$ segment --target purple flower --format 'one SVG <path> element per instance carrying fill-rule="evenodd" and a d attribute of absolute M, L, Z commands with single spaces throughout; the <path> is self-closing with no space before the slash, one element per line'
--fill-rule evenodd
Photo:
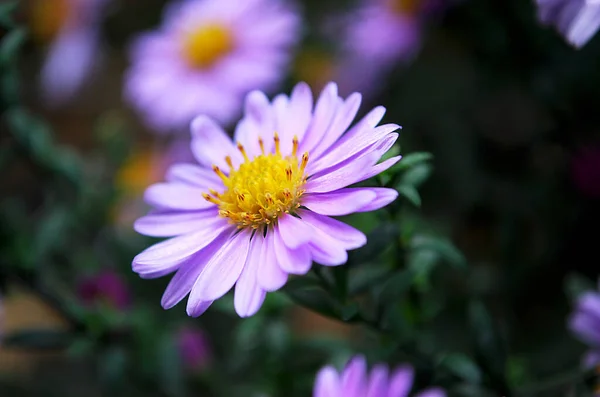
<path fill-rule="evenodd" d="M 584 366 L 589 367 L 600 364 L 600 293 L 596 292 L 588 292 L 581 295 L 577 301 L 575 310 L 569 320 L 569 326 L 572 332 L 580 339 L 591 347 L 591 349 L 584 359 Z"/>
<path fill-rule="evenodd" d="M 98 274 L 86 278 L 79 284 L 78 291 L 79 298 L 88 306 L 96 306 L 100 304 L 106 304 L 115 309 L 122 311 L 126 310 L 129 306 L 131 302 L 131 298 L 129 289 L 125 282 L 120 275 L 112 271 L 105 271 Z"/>
<path fill-rule="evenodd" d="M 148 124 L 159 131 L 167 131 L 185 127 L 197 114 L 205 114 L 223 123 L 230 121 L 240 112 L 244 96 L 252 89 L 273 90 L 280 81 L 291 56 L 290 48 L 299 38 L 299 16 L 285 5 L 283 0 L 188 0 L 177 2 L 166 9 L 161 30 L 144 34 L 132 43 L 131 52 L 132 65 L 126 76 L 125 97 L 142 115 Z"/>
<path fill-rule="evenodd" d="M 399 367 L 390 373 L 386 365 L 378 364 L 368 374 L 366 360 L 358 355 L 351 360 L 340 375 L 333 367 L 328 366 L 320 370 L 316 379 L 313 393 L 313 397 L 407 397 L 412 387 L 414 372 L 412 368 L 407 365 Z M 432 388 L 420 393 L 415 397 L 445 397 L 446 393 L 442 389 Z"/>
<path fill-rule="evenodd" d="M 285 284 L 290 274 L 302 275 L 309 271 L 313 260 L 325 266 L 343 265 L 347 259 L 347 250 L 358 248 L 367 242 L 364 233 L 330 217 L 379 209 L 396 199 L 397 191 L 385 188 L 348 188 L 348 186 L 375 176 L 400 160 L 401 155 L 378 163 L 398 137 L 396 124 L 377 126 L 386 110 L 378 106 L 352 127 L 362 97 L 357 92 L 344 99 L 338 96 L 336 84 L 331 83 L 326 86 L 313 109 L 313 96 L 307 84 L 299 83 L 290 96 L 277 95 L 271 103 L 262 92 L 254 91 L 247 96 L 244 117 L 237 125 L 233 142 L 212 118 L 200 115 L 192 123 L 192 150 L 199 164 L 175 164 L 167 171 L 166 182 L 152 185 L 145 191 L 145 200 L 157 209 L 135 222 L 134 229 L 142 234 L 158 237 L 175 237 L 152 246 L 135 257 L 132 266 L 143 278 L 160 277 L 176 271 L 163 296 L 162 305 L 168 310 L 189 294 L 186 313 L 197 317 L 235 285 L 234 305 L 237 312 L 243 318 L 259 311 L 267 291 L 276 291 Z"/>
<path fill-rule="evenodd" d="M 537 0 L 539 19 L 545 24 L 554 25 L 572 46 L 579 48 L 586 44 L 597 31 L 600 26 L 600 1 L 596 0 Z"/>
<path fill-rule="evenodd" d="M 41 41 L 51 42 L 46 59 L 41 72 L 41 86 L 43 99 L 50 106 L 60 106 L 72 98 L 87 80 L 98 60 L 100 19 L 104 5 L 109 0 L 32 0 L 30 10 L 32 30 L 34 37 Z"/>
<path fill-rule="evenodd" d="M 197 328 L 184 327 L 176 335 L 177 344 L 183 363 L 187 369 L 193 371 L 205 369 L 211 360 L 211 351 L 209 342 L 205 334 L 201 329 Z"/>
<path fill-rule="evenodd" d="M 593 145 L 584 147 L 575 154 L 571 162 L 571 173 L 575 186 L 584 194 L 590 197 L 600 198 L 600 145 Z"/>

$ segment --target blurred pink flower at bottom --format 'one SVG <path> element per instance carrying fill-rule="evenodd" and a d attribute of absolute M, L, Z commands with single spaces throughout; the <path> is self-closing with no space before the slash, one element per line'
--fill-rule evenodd
<path fill-rule="evenodd" d="M 195 371 L 203 370 L 210 364 L 211 358 L 211 352 L 210 345 L 205 333 L 200 328 L 183 327 L 178 333 L 176 337 L 176 341 L 183 364 L 188 370 Z"/>

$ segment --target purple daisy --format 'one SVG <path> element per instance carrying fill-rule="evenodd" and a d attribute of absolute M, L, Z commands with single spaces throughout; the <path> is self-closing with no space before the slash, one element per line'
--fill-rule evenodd
<path fill-rule="evenodd" d="M 331 217 L 375 210 L 387 205 L 397 197 L 396 190 L 385 188 L 348 188 L 348 186 L 375 176 L 400 160 L 400 155 L 378 163 L 398 137 L 396 124 L 378 125 L 386 110 L 378 106 L 350 128 L 361 102 L 361 94 L 355 93 L 344 99 L 338 96 L 336 84 L 330 83 L 325 87 L 313 109 L 313 96 L 307 84 L 299 83 L 290 96 L 277 95 L 271 103 L 262 92 L 254 91 L 247 96 L 244 117 L 237 125 L 233 142 L 215 121 L 206 116 L 198 116 L 191 124 L 193 153 L 200 164 L 175 164 L 167 171 L 166 182 L 152 185 L 145 191 L 145 200 L 157 209 L 134 223 L 135 230 L 148 236 L 175 237 L 152 246 L 135 257 L 131 267 L 144 278 L 153 278 L 176 272 L 163 296 L 163 308 L 170 309 L 190 293 L 186 310 L 190 316 L 198 316 L 235 285 L 234 305 L 241 317 L 251 316 L 259 310 L 267 291 L 276 291 L 285 284 L 290 274 L 302 275 L 310 270 L 312 261 L 328 266 L 343 265 L 347 259 L 347 250 L 358 248 L 367 242 L 363 233 Z"/>
<path fill-rule="evenodd" d="M 589 367 L 600 364 L 600 293 L 596 292 L 588 292 L 583 294 L 578 298 L 575 309 L 569 320 L 569 326 L 572 332 L 580 339 L 589 345 L 591 349 L 584 359 L 584 366 Z"/>
<path fill-rule="evenodd" d="M 198 114 L 205 114 L 223 123 L 231 121 L 241 109 L 244 96 L 254 88 L 269 91 L 275 88 L 282 78 L 291 56 L 291 47 L 299 38 L 299 16 L 282 0 L 188 0 L 174 3 L 165 10 L 163 27 L 158 31 L 147 33 L 135 40 L 131 48 L 132 65 L 126 76 L 125 97 L 139 111 L 150 126 L 159 131 L 167 131 L 183 128 Z"/>
<path fill-rule="evenodd" d="M 570 44 L 578 48 L 584 46 L 595 34 L 600 26 L 600 1 L 596 0 L 537 0 L 538 10 L 538 15 L 541 21 L 546 24 L 553 25 L 557 28 Z"/>
<path fill-rule="evenodd" d="M 48 106 L 59 106 L 72 99 L 89 77 L 98 61 L 100 38 L 100 24 L 103 9 L 108 0 L 30 0 L 29 9 L 32 34 L 38 41 L 51 43 L 41 73 L 41 83 L 42 95 Z"/>
<path fill-rule="evenodd" d="M 386 365 L 378 364 L 368 374 L 366 360 L 361 355 L 350 360 L 340 375 L 335 368 L 328 366 L 321 369 L 317 376 L 313 392 L 313 397 L 407 397 L 412 387 L 414 372 L 410 366 L 406 365 L 400 367 L 391 372 Z M 446 393 L 442 389 L 436 388 L 431 388 L 416 395 L 416 397 L 445 397 Z"/>

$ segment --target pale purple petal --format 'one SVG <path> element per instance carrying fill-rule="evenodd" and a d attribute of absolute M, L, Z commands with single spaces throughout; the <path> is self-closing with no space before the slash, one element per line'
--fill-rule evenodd
<path fill-rule="evenodd" d="M 194 232 L 169 239 L 151 246 L 136 256 L 133 260 L 132 266 L 134 272 L 142 274 L 154 272 L 163 269 L 167 270 L 173 268 L 174 265 L 178 266 L 183 260 L 206 246 L 224 231 L 232 227 L 224 218 L 221 223 L 211 228 L 204 229 Z M 165 274 L 171 273 L 168 270 Z"/>
<path fill-rule="evenodd" d="M 305 222 L 318 229 L 330 236 L 335 236 L 335 239 L 342 243 L 344 248 L 347 250 L 358 248 L 366 244 L 367 240 L 365 234 L 351 226 L 327 216 L 317 214 L 310 211 L 300 210 L 299 214 Z"/>
<path fill-rule="evenodd" d="M 344 395 L 348 397 L 364 397 L 367 389 L 367 365 L 363 356 L 356 356 L 348 363 L 342 374 L 341 378 L 342 390 L 344 391 Z"/>
<path fill-rule="evenodd" d="M 314 388 L 313 397 L 344 397 L 343 392 L 341 388 L 340 380 L 337 372 L 333 367 L 326 367 L 321 369 L 317 375 Z"/>
<path fill-rule="evenodd" d="M 208 301 L 218 299 L 230 290 L 239 278 L 244 266 L 250 247 L 250 238 L 251 232 L 247 230 L 242 230 L 226 242 L 213 256 L 202 271 L 193 287 L 191 294 L 190 299 L 197 300 Z"/>
<path fill-rule="evenodd" d="M 198 162 L 207 167 L 217 166 L 222 170 L 226 171 L 230 169 L 226 161 L 226 157 L 230 156 L 235 166 L 239 165 L 243 160 L 240 153 L 220 126 L 207 116 L 199 116 L 191 122 L 192 138 L 192 150 Z"/>
<path fill-rule="evenodd" d="M 311 228 L 305 225 L 305 223 L 300 219 L 288 214 L 283 214 L 278 219 L 278 226 L 282 239 L 286 246 L 292 249 L 295 249 L 308 242 L 311 240 Z"/>
<path fill-rule="evenodd" d="M 412 368 L 408 366 L 403 366 L 393 371 L 390 376 L 390 384 L 388 393 L 387 397 L 407 397 L 412 387 L 414 372 Z"/>
<path fill-rule="evenodd" d="M 187 314 L 192 317 L 197 317 L 203 314 L 210 306 L 213 302 L 214 301 L 209 301 L 191 300 L 191 296 L 189 300 L 188 298 L 188 303 L 186 309 Z"/>
<path fill-rule="evenodd" d="M 312 260 L 309 247 L 305 245 L 297 248 L 293 250 L 287 247 L 283 241 L 278 226 L 276 226 L 273 231 L 274 237 L 274 247 L 277 260 L 279 266 L 283 271 L 291 274 L 302 275 L 306 274 L 310 269 L 312 264 Z"/>
<path fill-rule="evenodd" d="M 263 239 L 259 232 L 252 237 L 250 250 L 243 270 L 235 286 L 234 305 L 236 312 L 240 317 L 248 317 L 253 315 L 258 311 L 265 299 L 266 293 L 257 283 L 257 274 L 259 270 L 261 259 Z"/>
<path fill-rule="evenodd" d="M 388 389 L 388 370 L 387 366 L 379 364 L 375 366 L 371 371 L 369 378 L 368 388 L 367 390 L 366 397 L 388 397 L 386 396 Z"/>
<path fill-rule="evenodd" d="M 358 212 L 367 212 L 376 210 L 382 208 L 386 206 L 392 202 L 398 197 L 398 193 L 395 189 L 387 188 L 360 188 L 365 189 L 375 193 L 376 197 L 373 201 L 356 211 Z"/>
<path fill-rule="evenodd" d="M 288 278 L 288 274 L 281 269 L 278 263 L 275 251 L 275 236 L 273 232 L 267 232 L 263 242 L 261 261 L 258 272 L 257 277 L 258 284 L 265 290 L 271 292 L 280 289 L 286 282 Z"/>
<path fill-rule="evenodd" d="M 224 232 L 212 242 L 204 248 L 183 262 L 169 283 L 162 297 L 161 304 L 164 309 L 170 309 L 178 303 L 189 294 L 198 277 L 205 267 L 208 262 L 219 249 L 224 245 L 231 234 L 230 232 Z"/>
<path fill-rule="evenodd" d="M 322 193 L 334 191 L 350 185 L 356 182 L 357 175 L 363 175 L 366 169 L 368 170 L 372 165 L 373 159 L 368 156 L 361 157 L 352 161 L 348 161 L 336 169 L 330 172 L 321 174 L 313 178 L 309 179 L 305 186 L 307 192 L 314 193 Z"/>
<path fill-rule="evenodd" d="M 141 234 L 154 237 L 170 237 L 188 233 L 201 229 L 214 227 L 215 223 L 221 223 L 218 217 L 218 211 L 214 208 L 209 210 L 189 212 L 173 212 L 155 213 L 144 216 L 136 220 L 134 224 L 134 230 Z"/>
<path fill-rule="evenodd" d="M 144 199 L 148 204 L 165 209 L 182 210 L 199 210 L 208 209 L 216 205 L 204 199 L 203 194 L 208 192 L 201 188 L 179 183 L 157 183 L 147 188 L 144 194 Z"/>
<path fill-rule="evenodd" d="M 337 85 L 334 83 L 329 83 L 323 90 L 318 99 L 313 113 L 313 117 L 305 135 L 299 146 L 301 153 L 306 151 L 310 152 L 315 148 L 322 138 L 324 133 L 330 126 L 335 114 L 335 110 L 338 104 Z"/>
<path fill-rule="evenodd" d="M 176 182 L 183 183 L 199 187 L 207 191 L 211 188 L 217 190 L 222 188 L 222 182 L 221 180 L 212 169 L 201 167 L 195 164 L 179 163 L 171 166 L 167 171 L 165 179 L 169 182 Z"/>
<path fill-rule="evenodd" d="M 313 227 L 312 239 L 309 245 L 311 249 L 311 253 L 314 260 L 322 265 L 329 266 L 338 266 L 347 262 L 348 255 L 343 245 L 339 241 L 323 232 L 319 229 Z"/>
<path fill-rule="evenodd" d="M 308 194 L 302 197 L 302 205 L 315 212 L 323 215 L 340 216 L 349 214 L 357 211 L 374 201 L 378 197 L 376 193 L 367 189 L 359 188 L 345 188 L 330 193 Z"/>

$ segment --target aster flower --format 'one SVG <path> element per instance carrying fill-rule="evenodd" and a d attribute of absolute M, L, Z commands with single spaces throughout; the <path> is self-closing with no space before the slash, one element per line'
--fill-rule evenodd
<path fill-rule="evenodd" d="M 313 261 L 326 266 L 343 265 L 347 259 L 347 250 L 358 248 L 367 242 L 363 233 L 331 217 L 375 210 L 388 204 L 398 196 L 396 190 L 384 188 L 349 188 L 346 187 L 374 176 L 398 162 L 400 155 L 378 163 L 398 137 L 396 124 L 377 126 L 386 110 L 379 106 L 350 128 L 361 102 L 361 95 L 356 93 L 345 99 L 339 98 L 336 84 L 327 84 L 313 108 L 313 96 L 307 84 L 299 83 L 290 96 L 279 95 L 270 103 L 263 93 L 255 91 L 247 95 L 244 118 L 237 124 L 233 143 L 215 121 L 206 116 L 198 116 L 192 123 L 192 150 L 200 165 L 174 164 L 167 173 L 166 182 L 149 186 L 144 199 L 156 209 L 133 225 L 139 233 L 151 236 L 172 238 L 152 246 L 135 257 L 132 266 L 143 278 L 160 277 L 176 271 L 162 298 L 163 308 L 171 308 L 189 294 L 187 309 L 189 315 L 198 316 L 235 285 L 234 305 L 239 316 L 251 316 L 259 310 L 267 291 L 275 291 L 285 284 L 290 274 L 302 275 L 308 272 Z"/>
<path fill-rule="evenodd" d="M 211 351 L 209 342 L 205 333 L 200 328 L 183 327 L 185 328 L 180 329 L 176 335 L 177 346 L 183 363 L 187 369 L 194 371 L 205 369 L 211 360 Z"/>
<path fill-rule="evenodd" d="M 46 59 L 41 72 L 41 83 L 42 95 L 46 103 L 50 106 L 58 106 L 71 99 L 83 85 L 90 75 L 98 60 L 100 36 L 100 22 L 103 9 L 108 0 L 29 0 L 29 7 L 31 31 L 35 39 L 43 43 L 50 43 Z"/>
<path fill-rule="evenodd" d="M 366 360 L 361 355 L 350 360 L 340 375 L 331 365 L 324 368 L 318 373 L 314 386 L 313 397 L 407 397 L 412 387 L 414 372 L 410 366 L 406 365 L 400 367 L 391 372 L 386 365 L 378 364 L 368 374 Z M 445 397 L 446 393 L 442 389 L 432 388 L 417 394 L 416 397 Z"/>
<path fill-rule="evenodd" d="M 163 26 L 160 30 L 144 34 L 135 41 L 131 48 L 132 65 L 126 76 L 125 96 L 150 126 L 161 132 L 186 127 L 197 114 L 205 114 L 223 123 L 231 121 L 241 109 L 244 96 L 253 89 L 273 90 L 282 78 L 291 56 L 291 45 L 297 41 L 299 36 L 299 17 L 281 0 L 188 0 L 174 3 L 165 10 Z"/>
<path fill-rule="evenodd" d="M 584 358 L 584 366 L 589 367 L 600 364 L 600 293 L 596 292 L 588 292 L 581 295 L 576 302 L 576 307 L 569 320 L 569 326 L 572 332 L 580 339 L 591 347 L 590 351 Z"/>
<path fill-rule="evenodd" d="M 596 0 L 537 0 L 539 19 L 545 24 L 554 25 L 561 34 L 565 36 L 566 40 L 575 47 L 579 48 L 586 44 L 595 34 L 600 26 L 600 1 Z"/>

